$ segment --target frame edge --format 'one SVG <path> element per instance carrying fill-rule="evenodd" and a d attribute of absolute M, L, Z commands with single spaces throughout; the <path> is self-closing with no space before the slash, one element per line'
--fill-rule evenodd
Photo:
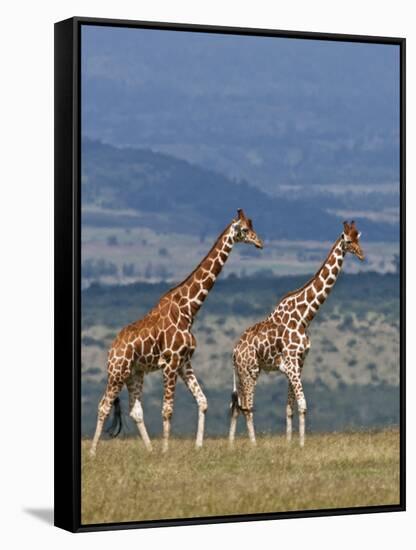
<path fill-rule="evenodd" d="M 76 23 L 73 18 L 54 24 L 54 209 L 54 271 L 55 275 L 54 298 L 54 439 L 54 525 L 74 533 L 80 526 L 79 493 L 79 460 L 77 418 L 78 390 L 75 364 L 76 320 L 75 316 L 76 276 L 77 265 L 74 214 L 76 207 L 75 197 L 77 172 L 74 160 L 77 156 L 76 146 L 77 140 L 76 109 L 78 98 L 76 86 L 77 82 L 77 54 Z"/>

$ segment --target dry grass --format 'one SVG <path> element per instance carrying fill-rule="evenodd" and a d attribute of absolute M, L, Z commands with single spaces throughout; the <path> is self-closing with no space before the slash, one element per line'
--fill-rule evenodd
<path fill-rule="evenodd" d="M 155 449 L 151 455 L 146 453 L 141 442 L 136 439 L 121 439 L 101 442 L 95 460 L 88 456 L 90 441 L 82 441 L 82 520 L 84 524 L 172 518 L 184 518 L 217 515 L 239 514 L 391 504 L 399 504 L 399 430 L 387 430 L 380 432 L 365 432 L 309 435 L 304 449 L 298 448 L 296 440 L 289 446 L 282 436 L 260 436 L 257 448 L 251 448 L 246 438 L 237 440 L 234 449 L 230 450 L 225 439 L 207 439 L 202 450 L 196 452 L 190 439 L 172 439 L 168 455 L 162 455 L 160 439 L 155 441 Z"/>

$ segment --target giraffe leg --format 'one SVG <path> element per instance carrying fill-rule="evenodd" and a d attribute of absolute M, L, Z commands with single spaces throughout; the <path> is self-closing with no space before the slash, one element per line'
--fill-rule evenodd
<path fill-rule="evenodd" d="M 196 440 L 195 444 L 197 448 L 201 448 L 203 444 L 205 416 L 208 407 L 207 400 L 198 382 L 193 370 L 190 362 L 188 362 L 180 369 L 179 373 L 181 377 L 197 402 L 198 406 L 198 424 Z"/>
<path fill-rule="evenodd" d="M 105 421 L 111 410 L 114 401 L 120 392 L 123 386 L 123 381 L 116 381 L 113 376 L 109 376 L 106 390 L 99 404 L 98 409 L 97 423 L 95 433 L 90 450 L 90 456 L 94 457 L 96 454 L 97 445 L 101 435 Z"/>
<path fill-rule="evenodd" d="M 254 402 L 254 391 L 259 370 L 253 370 L 247 372 L 243 378 L 239 374 L 238 392 L 240 399 L 240 406 L 245 418 L 250 442 L 254 445 L 256 444 L 256 440 L 254 426 L 253 410 Z"/>
<path fill-rule="evenodd" d="M 300 446 L 303 447 L 305 439 L 305 418 L 307 407 L 302 385 L 301 378 L 301 369 L 296 361 L 286 361 L 286 373 L 293 390 L 297 403 L 298 407 L 299 419 L 299 426 Z"/>
<path fill-rule="evenodd" d="M 230 406 L 231 412 L 230 428 L 229 433 L 229 446 L 232 447 L 234 443 L 235 439 L 235 435 L 237 427 L 238 418 L 240 410 L 239 397 L 237 386 L 237 378 L 238 376 L 236 362 L 237 360 L 233 353 L 233 390 L 231 398 L 231 402 Z"/>
<path fill-rule="evenodd" d="M 292 438 L 292 424 L 293 412 L 295 400 L 295 396 L 292 385 L 288 380 L 288 394 L 286 410 L 286 437 L 288 442 L 290 442 Z"/>
<path fill-rule="evenodd" d="M 174 397 L 177 379 L 179 358 L 172 356 L 170 363 L 167 363 L 163 370 L 163 377 L 164 393 L 162 410 L 163 426 L 163 437 L 162 452 L 167 452 L 170 433 L 171 419 L 173 412 Z"/>
<path fill-rule="evenodd" d="M 256 445 L 256 440 L 254 427 L 253 416 L 253 412 L 251 411 L 244 411 L 244 415 L 245 415 L 248 433 L 250 442 L 254 445 Z"/>
<path fill-rule="evenodd" d="M 239 412 L 238 404 L 234 405 L 234 407 L 232 403 L 231 421 L 230 424 L 229 438 L 229 442 L 230 446 L 232 446 L 234 442 L 237 425 L 237 423 Z"/>
<path fill-rule="evenodd" d="M 129 409 L 131 417 L 135 422 L 145 447 L 148 451 L 152 451 L 152 445 L 149 438 L 144 421 L 142 404 L 141 403 L 142 389 L 143 391 L 144 372 L 142 371 L 133 370 L 130 376 L 127 380 L 126 383 L 129 395 Z"/>

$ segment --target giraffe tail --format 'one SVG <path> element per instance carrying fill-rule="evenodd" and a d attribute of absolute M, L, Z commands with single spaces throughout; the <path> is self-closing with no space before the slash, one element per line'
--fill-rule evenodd
<path fill-rule="evenodd" d="M 233 370 L 233 390 L 231 395 L 230 412 L 231 417 L 233 415 L 235 411 L 239 409 L 239 401 L 237 387 L 236 382 L 236 378 L 235 367 Z"/>
<path fill-rule="evenodd" d="M 116 397 L 113 404 L 114 408 L 113 420 L 111 425 L 107 431 L 109 433 L 110 437 L 114 438 L 118 436 L 121 431 L 123 426 L 121 410 L 120 398 Z"/>
<path fill-rule="evenodd" d="M 238 397 L 238 393 L 237 391 L 233 391 L 231 395 L 230 411 L 230 415 L 233 416 L 234 412 L 239 409 Z"/>

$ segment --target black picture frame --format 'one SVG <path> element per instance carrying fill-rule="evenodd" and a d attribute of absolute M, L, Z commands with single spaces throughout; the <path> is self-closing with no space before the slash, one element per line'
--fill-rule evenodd
<path fill-rule="evenodd" d="M 405 161 L 406 128 L 405 123 L 406 89 L 406 40 L 402 38 L 228 27 L 77 17 L 55 23 L 55 281 L 55 511 L 55 526 L 74 532 L 218 523 L 321 516 L 328 516 L 396 511 L 404 511 L 406 502 L 405 441 L 406 418 L 405 387 L 405 290 L 406 286 L 405 273 Z M 81 101 L 80 82 L 81 27 L 86 25 L 240 35 L 298 38 L 316 40 L 392 44 L 400 46 L 400 258 L 400 501 L 399 505 L 371 506 L 324 510 L 312 510 L 183 519 L 142 521 L 85 525 L 81 523 L 81 484 L 80 361 L 80 246 L 80 183 L 81 179 L 80 146 Z"/>

